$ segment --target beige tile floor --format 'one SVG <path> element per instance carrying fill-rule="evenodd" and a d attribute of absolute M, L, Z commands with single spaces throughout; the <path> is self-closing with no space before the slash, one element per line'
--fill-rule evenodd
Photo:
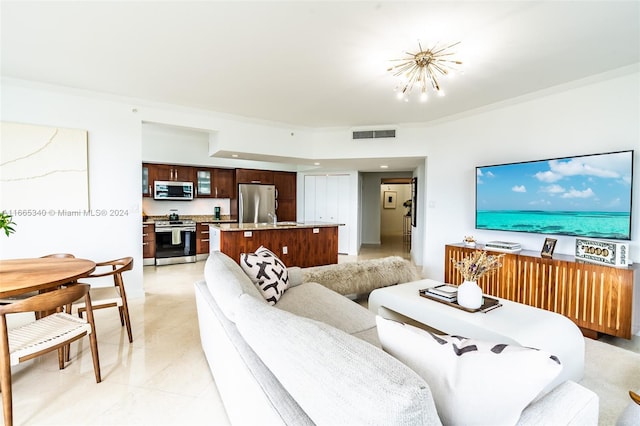
<path fill-rule="evenodd" d="M 192 283 L 202 278 L 204 262 L 157 267 L 149 266 L 144 268 L 145 299 L 130 300 L 134 342 L 130 345 L 114 309 L 95 311 L 103 382 L 95 384 L 88 341 L 73 344 L 71 362 L 63 371 L 57 370 L 57 356 L 52 353 L 12 368 L 15 425 L 205 425 L 225 425 L 229 423 L 200 346 Z M 364 246 L 359 257 L 341 256 L 340 262 L 391 255 L 399 255 L 409 259 L 408 247 L 400 239 L 384 237 L 382 245 Z M 621 339 L 608 342 L 639 351 L 640 338 L 636 337 L 632 342 Z"/>
<path fill-rule="evenodd" d="M 57 367 L 57 355 L 53 353 L 22 364 L 13 368 L 13 389 L 14 421 L 15 425 L 61 425 L 65 424 L 90 425 L 199 425 L 227 425 L 228 420 L 200 346 L 192 283 L 202 278 L 204 262 L 192 264 L 145 268 L 144 279 L 146 298 L 129 300 L 134 342 L 129 344 L 125 329 L 120 326 L 116 309 L 104 309 L 96 312 L 96 322 L 102 377 L 102 383 L 95 383 L 88 341 L 73 344 L 71 363 L 61 372 Z"/>

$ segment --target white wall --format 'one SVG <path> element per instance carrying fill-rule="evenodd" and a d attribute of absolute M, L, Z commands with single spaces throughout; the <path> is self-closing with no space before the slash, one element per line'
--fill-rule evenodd
<path fill-rule="evenodd" d="M 427 187 L 421 191 L 427 202 L 425 234 L 424 272 L 427 276 L 439 279 L 443 277 L 444 259 L 444 244 L 459 241 L 466 235 L 473 235 L 481 241 L 502 240 L 521 242 L 524 249 L 540 251 L 545 235 L 475 230 L 474 208 L 475 200 L 475 166 L 482 165 L 531 160 L 632 149 L 636 149 L 634 161 L 637 169 L 640 165 L 640 128 L 637 121 L 640 116 L 640 73 L 636 72 L 611 79 L 438 125 L 430 128 L 426 139 L 422 129 L 415 129 L 416 137 L 427 141 L 428 149 Z M 631 260 L 640 262 L 640 174 L 636 172 L 634 178 L 632 238 L 630 244 Z M 555 252 L 573 255 L 575 251 L 575 238 L 559 236 Z"/>
<path fill-rule="evenodd" d="M 88 131 L 89 179 L 90 205 L 91 209 L 123 210 L 128 212 L 128 216 L 66 217 L 51 214 L 44 217 L 31 217 L 15 216 L 16 232 L 9 237 L 0 236 L 0 258 L 37 257 L 51 253 L 64 252 L 72 253 L 77 257 L 101 261 L 127 256 L 134 256 L 134 270 L 124 275 L 130 297 L 142 297 L 142 254 L 141 250 L 142 232 L 141 225 L 140 120 L 127 104 L 111 101 L 105 98 L 87 97 L 79 93 L 54 91 L 28 85 L 12 84 L 2 84 L 1 120 L 48 126 L 83 129 Z M 0 209 L 10 209 L 13 207 L 2 203 Z"/>
<path fill-rule="evenodd" d="M 147 122 L 142 122 L 142 158 L 144 162 L 230 168 L 252 168 L 273 170 L 296 171 L 295 165 L 288 165 L 280 163 L 262 162 L 238 159 L 219 158 L 210 156 L 216 151 L 212 147 L 221 133 L 226 134 L 220 131 L 221 120 L 214 120 L 212 116 L 198 122 L 202 126 L 210 126 L 206 128 L 191 128 Z M 233 138 L 242 139 L 235 128 L 230 128 L 231 136 L 227 136 L 227 140 Z M 272 145 L 278 146 L 284 144 L 271 140 Z M 249 141 L 255 142 L 264 140 L 258 137 Z M 150 111 L 145 108 L 144 113 L 154 113 Z M 231 127 L 228 123 L 225 127 Z M 284 139 L 288 143 L 289 139 Z M 265 130 L 265 134 L 269 133 Z"/>

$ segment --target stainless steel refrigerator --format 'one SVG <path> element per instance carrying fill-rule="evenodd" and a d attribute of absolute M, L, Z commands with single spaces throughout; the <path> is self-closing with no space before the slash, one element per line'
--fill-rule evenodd
<path fill-rule="evenodd" d="M 273 223 L 275 217 L 276 195 L 275 185 L 251 184 L 239 184 L 238 197 L 238 211 L 239 223 Z"/>

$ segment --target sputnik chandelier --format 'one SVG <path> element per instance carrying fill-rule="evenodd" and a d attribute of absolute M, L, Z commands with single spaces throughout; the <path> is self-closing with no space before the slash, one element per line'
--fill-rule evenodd
<path fill-rule="evenodd" d="M 449 50 L 460 43 L 459 42 L 443 47 L 434 46 L 425 51 L 418 40 L 419 52 L 415 53 L 405 52 L 409 57 L 391 60 L 395 62 L 400 61 L 398 65 L 390 67 L 388 71 L 393 72 L 395 77 L 401 77 L 401 82 L 396 88 L 398 98 L 408 101 L 408 95 L 416 85 L 420 87 L 420 101 L 427 101 L 427 90 L 430 85 L 440 96 L 444 95 L 437 78 L 448 75 L 450 71 L 454 70 L 453 66 L 462 64 L 463 62 L 449 58 L 454 53 Z"/>

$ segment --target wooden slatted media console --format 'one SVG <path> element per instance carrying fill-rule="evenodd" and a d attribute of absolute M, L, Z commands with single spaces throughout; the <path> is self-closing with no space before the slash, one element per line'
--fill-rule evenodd
<path fill-rule="evenodd" d="M 629 339 L 638 331 L 640 314 L 636 311 L 634 320 L 634 279 L 635 281 L 635 309 L 640 312 L 640 268 L 638 263 L 626 268 L 619 268 L 588 263 L 576 260 L 573 256 L 557 254 L 552 258 L 542 258 L 539 253 L 524 250 L 517 253 L 506 253 L 502 260 L 503 266 L 493 274 L 482 278 L 478 282 L 484 293 L 562 314 L 572 320 L 589 337 L 597 337 L 598 333 L 602 333 Z M 479 248 L 466 247 L 462 243 L 445 245 L 445 283 L 459 284 L 463 281 L 460 273 L 456 270 L 451 259 L 460 260 Z"/>

